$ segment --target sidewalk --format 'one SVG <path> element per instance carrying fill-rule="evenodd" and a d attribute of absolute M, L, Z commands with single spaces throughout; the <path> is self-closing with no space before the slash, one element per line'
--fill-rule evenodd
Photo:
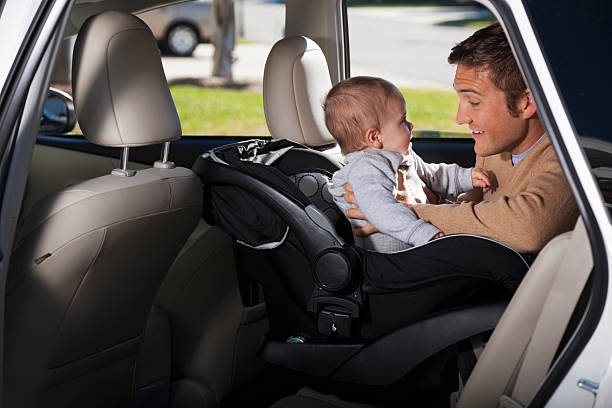
<path fill-rule="evenodd" d="M 192 57 L 178 57 L 162 56 L 162 62 L 167 80 L 171 83 L 181 82 L 190 83 L 197 83 L 203 86 L 221 86 L 226 85 L 226 81 L 220 78 L 211 77 L 213 62 L 214 46 L 210 44 L 200 44 L 196 49 Z M 253 91 L 261 92 L 263 84 L 263 77 L 265 62 L 271 46 L 266 44 L 237 44 L 234 53 L 235 62 L 232 67 L 233 79 L 233 85 L 248 88 Z M 448 90 L 448 85 L 434 80 L 415 79 L 387 74 L 386 78 L 404 87 L 431 89 L 441 89 Z M 372 74 L 369 72 L 364 72 L 358 67 L 353 66 L 352 75 Z"/>
<path fill-rule="evenodd" d="M 204 85 L 219 85 L 224 82 L 218 78 L 211 78 L 213 63 L 214 46 L 211 44 L 200 44 L 196 49 L 193 56 L 184 58 L 163 56 L 162 61 L 168 82 L 185 81 L 191 81 L 195 80 L 199 81 Z M 271 47 L 270 45 L 252 43 L 254 44 L 237 44 L 234 51 L 235 62 L 232 67 L 234 83 L 242 85 L 247 85 L 261 91 L 265 62 Z"/>

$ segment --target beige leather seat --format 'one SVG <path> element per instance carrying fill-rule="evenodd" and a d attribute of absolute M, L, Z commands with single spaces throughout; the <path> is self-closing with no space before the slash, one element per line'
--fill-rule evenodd
<path fill-rule="evenodd" d="M 119 407 L 132 405 L 134 376 L 142 333 L 157 290 L 170 265 L 200 218 L 202 203 L 201 183 L 189 169 L 175 168 L 165 160 L 154 168 L 134 172 L 124 168 L 111 174 L 82 182 L 53 193 L 37 203 L 26 217 L 21 236 L 12 256 L 6 291 L 4 407 Z M 162 143 L 180 138 L 180 123 L 165 78 L 156 43 L 148 27 L 140 20 L 126 13 L 108 12 L 91 18 L 82 26 L 74 51 L 73 78 L 74 101 L 81 129 L 88 141 L 105 146 L 130 147 Z"/>
<path fill-rule="evenodd" d="M 494 331 L 465 386 L 458 400 L 457 408 L 494 408 L 498 406 L 515 406 L 526 405 L 534 394 L 549 369 L 545 354 L 551 359 L 556 351 L 556 343 L 552 341 L 552 346 L 541 349 L 528 349 L 536 342 L 547 341 L 556 329 L 562 335 L 575 305 L 567 296 L 560 295 L 559 287 L 576 286 L 579 294 L 592 267 L 592 258 L 588 235 L 580 218 L 574 230 L 555 237 L 542 249 L 517 290 Z M 525 370 L 524 363 L 529 360 L 530 364 L 537 360 L 544 360 L 543 364 L 537 361 L 530 370 Z M 560 301 L 569 305 L 562 308 L 551 306 Z M 529 385 L 526 389 L 517 390 L 517 383 Z M 578 268 L 585 268 L 583 277 L 578 277 Z M 537 330 L 538 326 L 543 324 L 552 330 Z M 510 402 L 509 396 L 519 400 L 520 404 Z"/>
<path fill-rule="evenodd" d="M 332 86 L 326 59 L 320 47 L 311 39 L 301 36 L 295 36 L 282 39 L 275 44 L 271 50 L 266 61 L 264 72 L 263 90 L 264 110 L 267 124 L 273 139 L 288 139 L 328 153 L 337 158 L 341 158 L 339 149 L 325 125 L 323 107 L 325 96 Z"/>

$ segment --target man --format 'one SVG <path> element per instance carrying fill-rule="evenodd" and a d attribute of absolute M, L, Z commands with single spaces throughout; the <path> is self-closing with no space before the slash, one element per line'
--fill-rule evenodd
<path fill-rule="evenodd" d="M 533 98 L 523 79 L 501 26 L 497 23 L 480 30 L 454 47 L 448 59 L 449 63 L 457 65 L 454 87 L 460 99 L 456 119 L 458 124 L 468 124 L 475 142 L 476 166 L 488 170 L 492 183 L 491 190 L 460 204 L 418 204 L 410 206 L 419 218 L 428 220 L 445 234 L 466 233 L 489 237 L 524 253 L 537 252 L 554 236 L 572 229 L 578 216 L 578 212 L 546 131 L 538 115 Z M 352 218 L 364 218 L 358 209 L 349 209 L 346 215 Z M 355 233 L 366 234 L 374 232 L 374 226 L 368 225 Z M 346 200 L 354 203 L 354 197 L 347 186 Z"/>

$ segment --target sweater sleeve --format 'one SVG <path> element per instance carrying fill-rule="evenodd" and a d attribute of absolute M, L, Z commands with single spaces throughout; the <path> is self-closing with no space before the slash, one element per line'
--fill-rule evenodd
<path fill-rule="evenodd" d="M 514 194 L 498 194 L 494 199 L 477 202 L 465 202 L 458 204 L 433 205 L 419 204 L 411 207 L 420 218 L 429 220 L 433 224 L 439 227 L 445 234 L 464 233 L 486 236 L 503 243 L 520 252 L 537 252 L 553 237 L 572 228 L 578 213 L 568 186 L 553 152 L 538 158 L 537 169 L 531 168 L 523 187 Z M 519 183 L 514 179 L 512 183 Z"/>
<path fill-rule="evenodd" d="M 410 153 L 414 155 L 414 161 L 417 173 L 429 189 L 439 194 L 444 198 L 451 196 L 455 196 L 473 189 L 471 173 L 472 168 L 465 168 L 461 167 L 456 164 L 434 163 L 429 163 L 425 162 L 413 151 Z"/>
<path fill-rule="evenodd" d="M 367 219 L 381 232 L 412 245 L 420 245 L 428 241 L 441 230 L 424 220 L 419 220 L 411 209 L 400 203 L 395 199 L 394 192 L 396 185 L 396 170 L 387 159 L 379 155 L 367 155 L 360 158 L 360 163 L 353 166 L 347 177 L 348 181 L 353 188 L 359 207 Z"/>

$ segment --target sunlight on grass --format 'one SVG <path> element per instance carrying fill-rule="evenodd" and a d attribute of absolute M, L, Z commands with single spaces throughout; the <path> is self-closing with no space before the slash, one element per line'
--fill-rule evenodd
<path fill-rule="evenodd" d="M 422 130 L 467 131 L 466 126 L 460 126 L 455 123 L 455 119 L 458 103 L 458 97 L 454 92 L 434 90 L 410 89 L 402 88 L 400 89 L 406 101 L 407 117 L 415 125 L 415 129 Z"/>
<path fill-rule="evenodd" d="M 464 27 L 470 27 L 476 29 L 484 28 L 494 23 L 496 21 L 492 18 L 472 18 L 474 19 L 469 19 L 455 20 L 445 21 L 435 24 L 439 26 Z"/>
<path fill-rule="evenodd" d="M 265 136 L 270 135 L 264 117 L 262 93 L 236 89 L 206 88 L 189 85 L 174 85 L 170 87 L 180 118 L 184 135 L 227 135 L 250 136 Z M 460 126 L 454 123 L 458 99 L 454 92 L 414 89 L 401 89 L 407 104 L 407 118 L 414 123 L 417 130 L 434 130 L 463 131 L 467 130 L 465 126 Z"/>
<path fill-rule="evenodd" d="M 230 135 L 253 136 L 264 136 L 269 135 L 264 116 L 262 94 L 242 90 L 215 88 L 204 88 L 188 85 L 172 85 L 170 89 L 178 112 L 184 135 Z"/>

